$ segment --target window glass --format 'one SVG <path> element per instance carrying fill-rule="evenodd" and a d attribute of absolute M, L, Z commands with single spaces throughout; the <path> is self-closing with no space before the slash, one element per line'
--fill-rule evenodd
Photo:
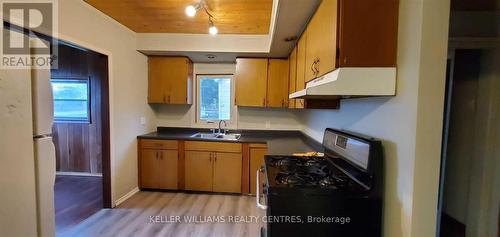
<path fill-rule="evenodd" d="M 52 84 L 54 104 L 54 117 L 56 121 L 89 121 L 89 84 L 87 80 L 52 79 Z"/>
<path fill-rule="evenodd" d="M 199 112 L 200 120 L 212 121 L 221 120 L 231 120 L 231 79 L 222 77 L 200 77 L 200 91 L 199 93 L 200 97 L 200 101 Z"/>

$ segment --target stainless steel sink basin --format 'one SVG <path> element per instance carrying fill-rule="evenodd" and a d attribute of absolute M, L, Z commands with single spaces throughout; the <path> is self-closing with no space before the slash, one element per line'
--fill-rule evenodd
<path fill-rule="evenodd" d="M 209 133 L 198 133 L 194 134 L 190 137 L 197 138 L 207 139 L 222 140 L 227 140 L 238 141 L 241 136 L 241 134 L 235 134 Z"/>

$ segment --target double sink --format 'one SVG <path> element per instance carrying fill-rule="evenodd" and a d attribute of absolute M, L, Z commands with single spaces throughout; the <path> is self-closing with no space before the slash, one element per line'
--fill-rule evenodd
<path fill-rule="evenodd" d="M 241 135 L 242 134 L 236 134 L 218 133 L 203 133 L 199 132 L 192 135 L 189 137 L 195 138 L 208 139 L 219 140 L 236 141 L 240 139 Z"/>

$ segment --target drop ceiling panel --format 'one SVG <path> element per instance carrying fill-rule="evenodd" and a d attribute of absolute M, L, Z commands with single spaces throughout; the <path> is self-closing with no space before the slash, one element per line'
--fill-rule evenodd
<path fill-rule="evenodd" d="M 200 10 L 195 17 L 191 18 L 185 15 L 185 10 L 186 6 L 197 3 L 199 1 L 187 0 L 84 0 L 89 4 L 134 31 L 140 33 L 181 33 L 204 34 L 208 33 L 208 16 Z M 268 34 L 269 32 L 272 8 L 272 0 L 206 0 L 210 12 L 214 17 L 213 23 L 217 26 L 220 34 Z"/>

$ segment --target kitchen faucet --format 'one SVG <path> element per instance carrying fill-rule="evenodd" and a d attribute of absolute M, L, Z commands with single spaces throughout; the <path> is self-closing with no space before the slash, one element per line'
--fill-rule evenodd
<path fill-rule="evenodd" d="M 224 127 L 227 127 L 227 122 L 224 120 L 220 120 L 219 122 L 218 129 L 218 133 L 221 134 L 226 134 L 227 130 L 228 129 L 222 129 L 221 125 L 223 121 L 224 125 Z"/>

